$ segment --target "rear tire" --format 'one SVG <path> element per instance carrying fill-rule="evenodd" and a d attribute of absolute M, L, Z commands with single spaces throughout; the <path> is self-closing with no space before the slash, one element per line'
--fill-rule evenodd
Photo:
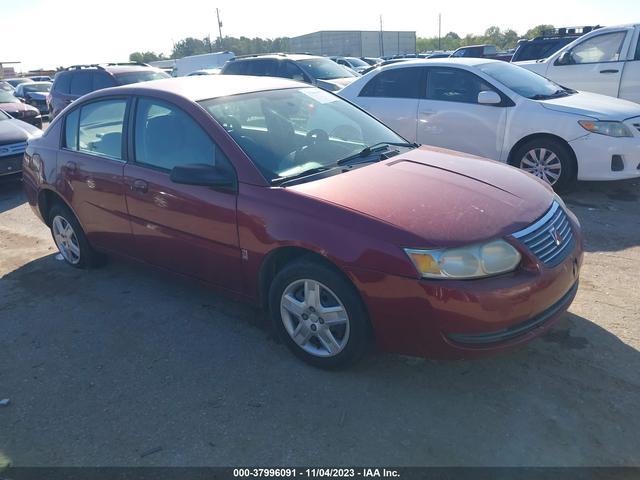
<path fill-rule="evenodd" d="M 521 145 L 512 155 L 511 164 L 540 178 L 551 185 L 557 191 L 566 191 L 574 185 L 577 173 L 574 159 L 567 146 L 557 140 L 546 138 L 534 138 Z"/>
<path fill-rule="evenodd" d="M 303 259 L 289 264 L 278 273 L 272 282 L 269 294 L 269 313 L 277 332 L 289 349 L 297 356 L 306 362 L 316 367 L 328 369 L 344 368 L 356 362 L 364 353 L 368 344 L 370 328 L 367 313 L 357 292 L 351 283 L 331 268 L 313 260 Z"/>
<path fill-rule="evenodd" d="M 96 267 L 103 265 L 106 258 L 105 256 L 95 251 L 90 245 L 83 230 L 75 216 L 68 207 L 57 202 L 51 209 L 49 213 L 49 223 L 51 230 L 53 239 L 62 256 L 67 263 L 75 268 L 84 269 Z"/>

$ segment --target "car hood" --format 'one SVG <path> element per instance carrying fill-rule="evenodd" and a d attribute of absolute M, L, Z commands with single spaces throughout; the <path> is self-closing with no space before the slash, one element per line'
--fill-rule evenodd
<path fill-rule="evenodd" d="M 409 152 L 344 173 L 287 188 L 301 194 L 343 207 L 402 229 L 419 239 L 419 244 L 407 247 L 445 247 L 463 245 L 504 236 L 522 229 L 534 222 L 548 210 L 553 200 L 553 192 L 546 184 L 525 172 L 494 161 L 434 147 L 420 147 Z"/>
<path fill-rule="evenodd" d="M 18 102 L 6 103 L 0 103 L 0 109 L 8 113 L 17 112 L 21 112 L 33 110 L 37 110 L 33 106 L 17 101 Z"/>
<path fill-rule="evenodd" d="M 323 80 L 317 79 L 317 86 L 331 91 L 336 91 L 341 89 L 353 82 L 358 77 L 347 77 L 343 78 L 340 78 L 328 80 Z"/>
<path fill-rule="evenodd" d="M 24 142 L 32 138 L 40 136 L 43 132 L 41 130 L 20 120 L 12 119 L 0 121 L 0 145 L 4 145 L 16 143 Z"/>
<path fill-rule="evenodd" d="M 544 100 L 538 101 L 542 106 L 550 110 L 582 116 L 587 116 L 601 120 L 623 121 L 629 118 L 640 116 L 640 105 L 636 103 L 608 96 L 587 92 L 578 92 L 578 93 L 564 97 L 548 100 Z"/>
<path fill-rule="evenodd" d="M 47 92 L 31 92 L 27 94 L 27 97 L 32 99 L 35 100 L 45 100 L 48 94 Z"/>

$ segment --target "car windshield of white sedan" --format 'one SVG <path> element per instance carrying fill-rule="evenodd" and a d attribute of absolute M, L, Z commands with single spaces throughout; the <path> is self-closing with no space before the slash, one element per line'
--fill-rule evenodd
<path fill-rule="evenodd" d="M 228 132 L 253 161 L 268 181 L 292 177 L 318 169 L 335 167 L 338 161 L 359 153 L 367 146 L 390 143 L 401 143 L 406 142 L 387 127 L 354 106 L 334 95 L 316 88 L 295 88 L 242 94 L 199 102 Z"/>
<path fill-rule="evenodd" d="M 574 93 L 572 90 L 568 90 L 553 82 L 539 75 L 521 67 L 502 62 L 488 63 L 477 66 L 483 72 L 518 94 L 527 98 L 537 100 L 542 100 L 564 96 Z"/>
<path fill-rule="evenodd" d="M 357 75 L 338 64 L 328 58 L 313 58 L 311 59 L 299 60 L 295 63 L 304 67 L 311 75 L 313 77 L 320 80 L 330 80 L 340 78 L 353 77 Z"/>

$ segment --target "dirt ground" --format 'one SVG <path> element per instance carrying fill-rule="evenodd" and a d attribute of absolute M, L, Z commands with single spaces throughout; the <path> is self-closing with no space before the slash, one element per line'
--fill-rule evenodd
<path fill-rule="evenodd" d="M 333 373 L 316 370 L 296 360 L 272 335 L 258 311 L 223 298 L 193 283 L 147 268 L 115 261 L 100 270 L 78 271 L 57 260 L 50 234 L 26 206 L 19 182 L 0 183 L 0 399 L 9 398 L 11 403 L 0 408 L 0 463 L 18 466 L 201 465 L 554 465 L 640 465 L 640 181 L 616 183 L 585 183 L 564 198 L 581 220 L 586 236 L 586 256 L 578 295 L 568 314 L 550 333 L 517 352 L 480 361 L 447 362 L 372 353 L 351 370 Z"/>

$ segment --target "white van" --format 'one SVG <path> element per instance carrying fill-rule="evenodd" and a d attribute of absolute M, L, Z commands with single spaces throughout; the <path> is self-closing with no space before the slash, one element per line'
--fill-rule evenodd
<path fill-rule="evenodd" d="M 174 76 L 186 76 L 195 71 L 216 68 L 220 68 L 229 60 L 235 57 L 235 53 L 228 51 L 224 51 L 185 57 L 176 60 L 174 70 L 172 74 Z"/>

